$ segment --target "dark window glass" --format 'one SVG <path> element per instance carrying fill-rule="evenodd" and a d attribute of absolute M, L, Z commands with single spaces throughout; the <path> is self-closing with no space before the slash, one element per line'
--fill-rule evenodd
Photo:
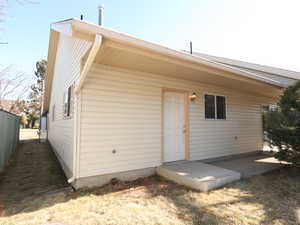
<path fill-rule="evenodd" d="M 55 121 L 55 105 L 53 105 L 52 108 L 52 121 Z"/>
<path fill-rule="evenodd" d="M 215 119 L 215 96 L 213 95 L 205 95 L 205 118 L 208 119 Z"/>
<path fill-rule="evenodd" d="M 68 100 L 68 91 L 65 91 L 64 96 L 64 116 L 67 116 Z"/>
<path fill-rule="evenodd" d="M 69 87 L 68 90 L 67 107 L 67 116 L 70 116 L 71 104 L 71 87 Z"/>
<path fill-rule="evenodd" d="M 216 96 L 217 113 L 217 119 L 226 119 L 226 106 L 225 97 L 223 96 Z"/>
<path fill-rule="evenodd" d="M 262 108 L 262 112 L 269 112 L 270 110 L 270 106 L 268 105 L 263 105 Z"/>
<path fill-rule="evenodd" d="M 72 86 L 71 88 L 70 86 L 64 94 L 64 116 L 66 117 L 70 117 L 71 115 L 71 107 L 72 91 Z"/>

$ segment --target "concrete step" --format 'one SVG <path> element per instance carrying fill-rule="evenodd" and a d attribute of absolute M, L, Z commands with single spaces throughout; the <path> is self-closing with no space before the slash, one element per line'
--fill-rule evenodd
<path fill-rule="evenodd" d="M 163 165 L 157 168 L 157 174 L 175 182 L 189 187 L 201 191 L 206 192 L 213 189 L 218 188 L 224 185 L 240 179 L 241 177 L 240 173 L 226 169 L 225 169 L 204 163 L 196 161 L 186 161 L 167 165 Z"/>

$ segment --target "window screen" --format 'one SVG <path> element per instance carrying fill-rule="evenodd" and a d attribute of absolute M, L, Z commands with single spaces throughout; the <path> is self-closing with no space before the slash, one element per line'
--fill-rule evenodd
<path fill-rule="evenodd" d="M 67 114 L 68 99 L 68 93 L 69 92 L 65 91 L 64 96 L 64 116 L 68 115 Z"/>
<path fill-rule="evenodd" d="M 215 119 L 215 96 L 213 95 L 205 95 L 205 118 L 208 119 Z"/>
<path fill-rule="evenodd" d="M 55 121 L 55 105 L 53 105 L 52 108 L 52 121 Z"/>
<path fill-rule="evenodd" d="M 71 87 L 69 87 L 68 90 L 67 107 L 67 116 L 70 116 L 71 104 Z"/>
<path fill-rule="evenodd" d="M 71 115 L 71 102 L 72 90 L 72 86 L 70 86 L 66 91 L 64 95 L 64 116 L 66 117 L 70 117 Z"/>
<path fill-rule="evenodd" d="M 226 106 L 225 97 L 223 96 L 216 96 L 217 113 L 217 119 L 226 119 Z"/>

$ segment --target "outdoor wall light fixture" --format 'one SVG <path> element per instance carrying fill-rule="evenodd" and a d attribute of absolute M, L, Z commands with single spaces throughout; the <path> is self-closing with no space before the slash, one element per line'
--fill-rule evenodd
<path fill-rule="evenodd" d="M 193 103 L 195 101 L 198 96 L 197 95 L 194 91 L 192 94 L 192 95 L 189 96 L 190 99 Z"/>

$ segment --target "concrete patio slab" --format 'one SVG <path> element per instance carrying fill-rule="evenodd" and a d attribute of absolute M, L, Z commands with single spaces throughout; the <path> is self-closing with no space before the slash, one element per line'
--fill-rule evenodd
<path fill-rule="evenodd" d="M 226 169 L 218 167 L 197 161 L 184 161 L 182 162 L 174 163 L 166 165 L 163 165 L 157 168 L 157 173 L 162 176 L 177 183 L 182 184 L 197 190 L 203 191 L 205 192 L 222 186 L 226 184 L 240 179 L 240 173 Z"/>
<path fill-rule="evenodd" d="M 246 178 L 257 175 L 262 174 L 279 168 L 283 165 L 279 161 L 272 157 L 263 153 L 258 153 L 258 154 L 251 156 L 244 157 L 233 159 L 229 159 L 207 163 L 214 166 L 223 168 L 235 171 L 241 174 L 241 178 Z"/>

